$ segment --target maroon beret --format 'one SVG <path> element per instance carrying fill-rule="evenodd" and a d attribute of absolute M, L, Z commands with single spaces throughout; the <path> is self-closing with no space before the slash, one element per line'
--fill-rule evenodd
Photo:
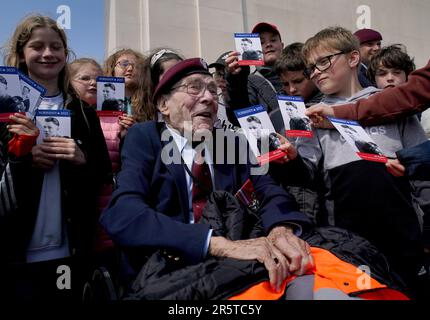
<path fill-rule="evenodd" d="M 181 61 L 166 71 L 156 88 L 152 97 L 153 102 L 156 103 L 159 96 L 169 91 L 178 81 L 187 76 L 193 74 L 201 74 L 210 75 L 207 63 L 203 59 L 199 58 L 192 58 Z"/>
<path fill-rule="evenodd" d="M 265 22 L 261 22 L 257 24 L 256 24 L 252 30 L 252 33 L 260 33 L 264 31 L 268 31 L 272 32 L 276 34 L 281 38 L 281 37 L 280 33 L 278 29 L 275 25 Z"/>
<path fill-rule="evenodd" d="M 362 44 L 366 42 L 382 40 L 382 37 L 380 33 L 379 32 L 372 29 L 360 29 L 353 34 L 359 39 L 361 45 Z"/>

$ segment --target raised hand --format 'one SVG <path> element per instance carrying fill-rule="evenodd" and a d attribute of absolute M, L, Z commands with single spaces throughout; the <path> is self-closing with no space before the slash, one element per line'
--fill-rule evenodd
<path fill-rule="evenodd" d="M 136 121 L 135 120 L 132 116 L 123 114 L 125 115 L 119 116 L 118 121 L 118 122 L 120 126 L 120 137 L 121 139 L 124 138 L 128 130 L 131 126 L 135 124 Z"/>

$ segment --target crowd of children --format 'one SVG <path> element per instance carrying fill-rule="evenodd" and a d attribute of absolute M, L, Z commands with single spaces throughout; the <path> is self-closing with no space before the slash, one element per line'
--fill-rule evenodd
<path fill-rule="evenodd" d="M 118 274 L 120 255 L 113 240 L 98 224 L 99 215 L 108 204 L 115 185 L 115 178 L 121 169 L 121 147 L 129 129 L 137 123 L 149 121 L 162 121 L 153 98 L 154 92 L 166 71 L 186 58 L 173 49 L 158 48 L 146 55 L 131 49 L 118 50 L 107 58 L 102 68 L 94 59 L 84 57 L 71 61 L 65 32 L 49 17 L 34 15 L 26 18 L 17 26 L 7 49 L 5 64 L 15 67 L 47 90 L 38 109 L 71 110 L 71 137 L 48 137 L 36 145 L 39 130 L 31 119 L 20 113 L 10 116 L 8 123 L 0 123 L 0 163 L 1 173 L 0 196 L 0 253 L 2 257 L 0 279 L 2 295 L 7 299 L 79 299 L 85 282 L 96 264 L 105 262 Z M 386 257 L 394 273 L 399 274 L 412 296 L 430 292 L 429 284 L 419 277 L 422 268 L 429 273 L 430 182 L 406 176 L 402 158 L 394 160 L 402 149 L 414 147 L 426 142 L 429 137 L 429 121 L 426 113 L 416 115 L 407 113 L 399 119 L 363 125 L 366 131 L 389 158 L 388 164 L 366 161 L 359 158 L 338 131 L 332 128 L 314 128 L 313 138 L 282 139 L 281 148 L 287 156 L 271 165 L 270 175 L 294 196 L 301 210 L 318 226 L 337 226 L 357 233 L 376 245 Z M 381 46 L 382 35 L 377 31 L 365 29 L 355 34 L 341 27 L 325 28 L 303 43 L 292 43 L 284 47 L 278 27 L 268 23 L 259 23 L 253 29 L 260 37 L 265 65 L 258 67 L 250 74 L 250 68 L 238 65 L 239 52 L 224 52 L 212 66 L 216 68 L 214 79 L 219 84 L 220 107 L 217 115 L 227 131 L 239 124 L 231 110 L 261 104 L 266 108 L 278 133 L 283 134 L 285 130 L 277 101 L 277 95 L 302 96 L 307 108 L 322 102 L 335 110 L 343 105 L 371 97 L 405 84 L 416 66 L 403 45 Z M 131 111 L 115 117 L 98 115 L 95 110 L 97 96 L 96 81 L 97 76 L 123 77 L 125 81 L 125 99 L 131 106 Z M 57 290 L 57 268 L 61 265 L 70 266 L 74 272 L 72 290 Z M 363 86 L 363 76 L 370 86 Z M 417 160 L 430 161 L 424 157 Z"/>

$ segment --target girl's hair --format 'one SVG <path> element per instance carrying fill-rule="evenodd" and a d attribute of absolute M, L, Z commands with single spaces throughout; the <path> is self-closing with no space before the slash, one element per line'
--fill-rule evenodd
<path fill-rule="evenodd" d="M 406 51 L 406 47 L 401 44 L 395 44 L 388 46 L 384 47 L 376 54 L 371 58 L 367 72 L 369 77 L 373 81 L 375 81 L 375 77 L 378 70 L 381 66 L 388 68 L 398 69 L 404 71 L 407 79 L 410 73 L 415 70 L 415 66 L 414 59 L 409 56 Z"/>
<path fill-rule="evenodd" d="M 348 53 L 352 51 L 358 51 L 360 46 L 358 38 L 355 36 L 348 30 L 342 27 L 334 26 L 336 27 L 329 27 L 322 30 L 306 41 L 302 49 L 303 57 L 307 65 L 311 52 L 317 51 L 322 49 L 333 50 L 338 50 L 343 52 Z"/>
<path fill-rule="evenodd" d="M 60 38 L 63 44 L 65 52 L 66 59 L 66 63 L 69 57 L 70 51 L 67 46 L 67 38 L 65 32 L 57 26 L 57 22 L 48 16 L 37 15 L 33 15 L 27 17 L 20 22 L 16 28 L 14 33 L 9 43 L 5 57 L 5 64 L 11 66 L 18 68 L 22 72 L 28 75 L 28 69 L 24 59 L 24 47 L 30 39 L 34 30 L 38 28 L 49 28 L 55 31 Z M 67 94 L 69 90 L 70 81 L 67 67 L 65 66 L 60 72 L 58 79 L 58 88 L 65 94 Z"/>
<path fill-rule="evenodd" d="M 90 64 L 99 69 L 100 73 L 103 73 L 102 67 L 100 65 L 96 60 L 89 58 L 80 58 L 73 61 L 68 65 L 70 77 L 72 78 L 76 75 L 79 70 L 83 65 Z"/>
<path fill-rule="evenodd" d="M 156 87 L 158 84 L 160 75 L 165 71 L 163 68 L 163 63 L 168 61 L 175 60 L 180 61 L 184 60 L 184 57 L 174 50 L 165 48 L 158 48 L 153 50 L 143 63 L 143 103 L 136 111 L 138 121 L 153 120 L 157 120 L 157 109 L 152 100 L 152 97 Z"/>
<path fill-rule="evenodd" d="M 145 59 L 144 55 L 132 49 L 127 48 L 125 49 L 121 49 L 117 51 L 111 55 L 106 59 L 104 63 L 103 70 L 104 75 L 109 76 L 114 76 L 116 63 L 121 56 L 126 54 L 133 55 L 136 59 L 136 64 L 134 67 L 135 72 L 137 72 L 137 76 L 138 82 L 137 86 L 133 90 L 134 92 L 131 98 L 131 103 L 133 111 L 133 114 L 137 120 L 138 118 L 137 110 L 139 110 L 144 103 L 143 96 L 143 85 L 144 85 L 142 77 L 142 66 Z"/>

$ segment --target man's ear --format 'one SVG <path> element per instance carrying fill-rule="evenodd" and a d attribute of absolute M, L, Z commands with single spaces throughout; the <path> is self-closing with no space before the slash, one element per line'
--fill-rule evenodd
<path fill-rule="evenodd" d="M 168 117 L 169 115 L 169 109 L 167 105 L 167 101 L 168 101 L 166 97 L 165 96 L 161 96 L 158 100 L 157 102 L 157 106 L 158 110 L 162 113 L 163 116 Z"/>
<path fill-rule="evenodd" d="M 353 50 L 350 54 L 349 59 L 349 63 L 350 67 L 357 67 L 360 63 L 360 52 L 357 50 Z"/>

